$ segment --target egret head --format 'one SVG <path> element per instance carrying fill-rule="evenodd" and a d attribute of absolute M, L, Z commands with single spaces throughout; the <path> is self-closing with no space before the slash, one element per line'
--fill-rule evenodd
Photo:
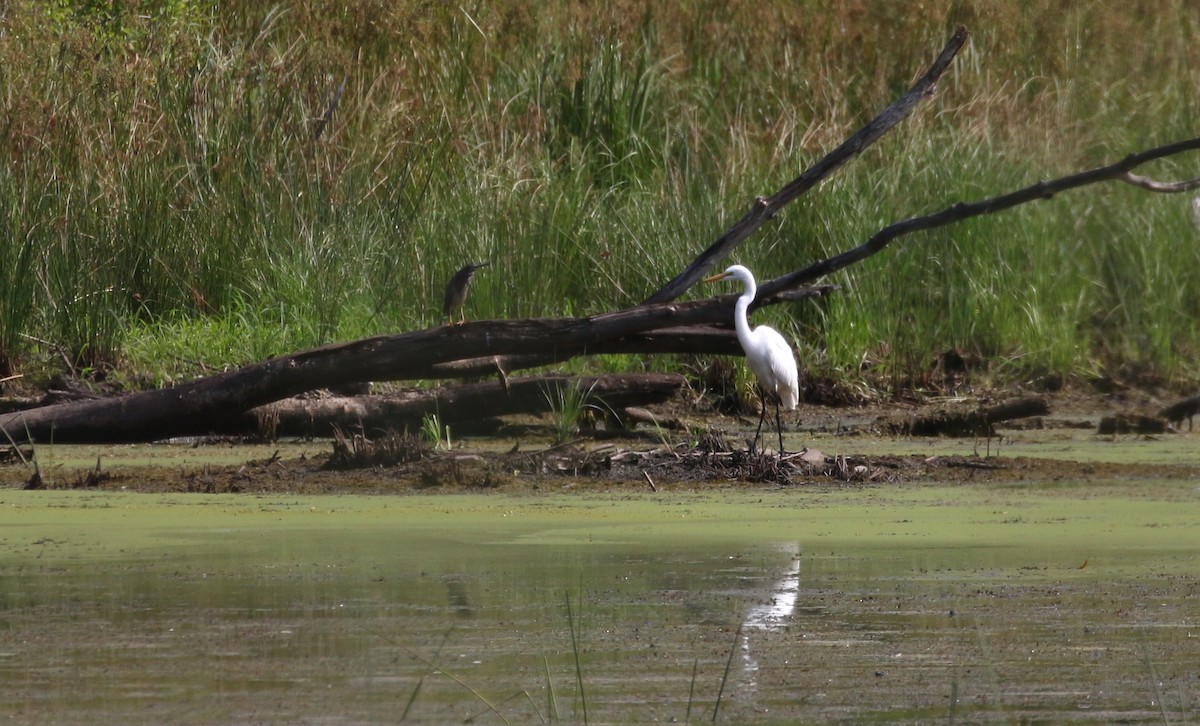
<path fill-rule="evenodd" d="M 703 282 L 715 282 L 730 279 L 735 279 L 741 282 L 748 287 L 756 285 L 754 276 L 749 269 L 744 266 L 736 263 L 720 273 L 704 278 Z"/>

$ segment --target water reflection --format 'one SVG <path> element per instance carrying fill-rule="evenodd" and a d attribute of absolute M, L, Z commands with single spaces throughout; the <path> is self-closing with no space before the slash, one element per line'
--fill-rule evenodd
<path fill-rule="evenodd" d="M 476 615 L 475 611 L 470 602 L 466 583 L 461 576 L 451 575 L 443 578 L 446 587 L 448 600 L 452 610 L 459 617 L 465 619 L 473 619 Z"/>
<path fill-rule="evenodd" d="M 911 720 L 945 720 L 951 684 L 963 704 L 976 703 L 975 721 L 1020 702 L 1050 703 L 1028 713 L 1052 721 L 1086 703 L 1153 719 L 1132 684 L 1152 666 L 1184 698 L 1196 702 L 1193 601 L 1200 593 L 1196 578 L 1178 577 L 1154 591 L 1107 578 L 1100 605 L 1080 570 L 1027 569 L 1044 550 L 1004 556 L 1013 564 L 982 566 L 983 554 L 961 549 L 811 551 L 811 542 L 723 544 L 514 544 L 415 538 L 384 526 L 350 532 L 235 532 L 156 557 L 45 564 L 0 560 L 0 714 L 23 723 L 224 723 L 263 720 L 262 703 L 272 703 L 268 721 L 395 722 L 403 710 L 406 723 L 456 723 L 483 711 L 482 722 L 581 722 L 584 689 L 593 722 L 707 721 L 719 698 L 721 723 L 760 721 L 766 712 L 784 722 L 853 720 L 883 713 L 879 702 L 926 708 Z M 1070 703 L 1039 688 L 1054 680 L 1076 684 Z M 1081 667 L 1080 653 L 1104 653 Z M 486 711 L 480 697 L 497 706 L 502 716 Z M 1138 628 L 1131 612 L 1155 626 Z M 1135 603 L 1153 600 L 1153 613 Z M 864 701 L 865 682 L 876 700 Z"/>
<path fill-rule="evenodd" d="M 788 566 L 775 580 L 766 594 L 766 600 L 749 608 L 742 623 L 742 631 L 765 630 L 776 630 L 786 626 L 796 611 L 799 592 L 800 570 L 800 552 L 798 543 L 790 543 L 779 546 L 779 550 L 788 557 Z"/>
<path fill-rule="evenodd" d="M 759 670 L 759 663 L 753 653 L 752 641 L 757 631 L 777 631 L 787 627 L 795 616 L 800 590 L 800 548 L 798 543 L 786 543 L 779 546 L 779 552 L 787 557 L 787 564 L 763 596 L 764 600 L 749 607 L 739 629 L 743 684 L 745 688 L 752 689 L 756 687 L 755 673 Z"/>

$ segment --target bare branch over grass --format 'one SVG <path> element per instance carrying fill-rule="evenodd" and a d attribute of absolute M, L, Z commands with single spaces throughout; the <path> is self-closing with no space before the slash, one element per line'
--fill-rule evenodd
<path fill-rule="evenodd" d="M 1042 181 L 1009 193 L 972 202 L 960 202 L 933 214 L 914 217 L 891 224 L 875 234 L 863 244 L 839 254 L 817 262 L 801 270 L 772 279 L 759 285 L 759 296 L 768 296 L 806 284 L 878 253 L 896 238 L 911 233 L 937 228 L 978 216 L 1000 212 L 1035 200 L 1046 200 L 1061 192 L 1105 181 L 1120 180 L 1132 183 L 1128 177 L 1131 170 L 1148 162 L 1200 149 L 1200 136 L 1131 154 L 1116 163 L 1047 181 Z M 1151 191 L 1168 191 L 1156 182 L 1157 187 Z M 1142 188 L 1151 188 L 1143 184 L 1134 184 Z M 1181 187 L 1174 191 L 1186 191 Z"/>
<path fill-rule="evenodd" d="M 860 153 L 906 118 L 920 101 L 933 93 L 938 79 L 942 76 L 967 40 L 968 34 L 966 27 L 959 26 L 954 35 L 930 67 L 907 92 L 865 126 L 780 190 L 770 197 L 757 199 L 749 213 L 737 222 L 676 277 L 648 298 L 644 304 L 666 302 L 677 298 L 714 267 L 716 263 L 773 217 L 785 206 L 813 187 Z"/>

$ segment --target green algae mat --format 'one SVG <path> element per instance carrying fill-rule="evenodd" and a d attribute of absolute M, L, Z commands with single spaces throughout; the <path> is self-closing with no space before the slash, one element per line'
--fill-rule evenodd
<path fill-rule="evenodd" d="M 12 723 L 446 723 L 813 722 L 839 720 L 894 722 L 1010 720 L 1188 722 L 1200 701 L 1200 505 L 1200 483 L 1187 479 L 966 484 L 897 484 L 881 486 L 505 494 L 367 496 L 227 495 L 0 490 L 0 712 Z"/>

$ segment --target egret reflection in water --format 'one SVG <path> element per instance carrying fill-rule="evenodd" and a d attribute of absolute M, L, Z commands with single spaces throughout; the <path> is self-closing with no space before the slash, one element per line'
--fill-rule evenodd
<path fill-rule="evenodd" d="M 755 632 L 776 631 L 786 628 L 795 615 L 800 587 L 800 551 L 799 544 L 794 542 L 781 545 L 779 550 L 789 556 L 789 565 L 773 583 L 763 600 L 751 606 L 742 621 L 740 629 L 743 674 L 748 680 L 747 686 L 754 687 L 753 675 L 760 667 L 752 652 L 751 639 Z"/>
<path fill-rule="evenodd" d="M 476 617 L 475 610 L 471 604 L 468 594 L 467 586 L 461 577 L 454 576 L 444 578 L 449 603 L 458 617 L 466 619 L 472 619 Z"/>

